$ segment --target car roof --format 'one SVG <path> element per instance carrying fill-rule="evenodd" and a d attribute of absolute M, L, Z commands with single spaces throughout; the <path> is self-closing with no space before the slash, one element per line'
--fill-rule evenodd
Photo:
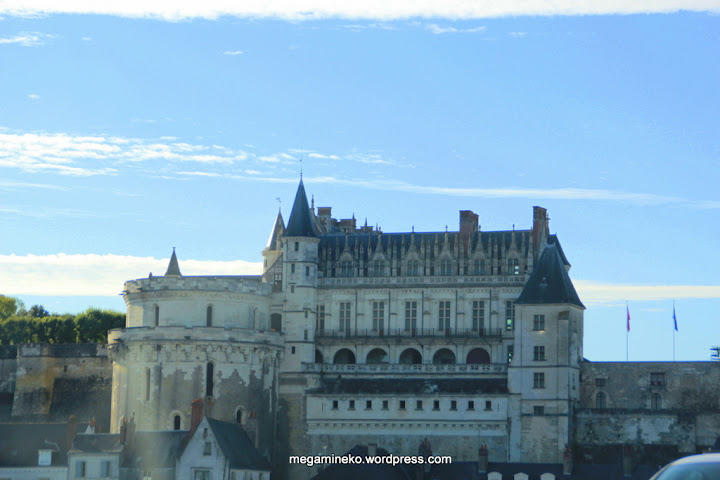
<path fill-rule="evenodd" d="M 706 453 L 704 454 L 694 455 L 682 458 L 672 462 L 673 465 L 684 464 L 709 463 L 720 463 L 720 453 Z"/>

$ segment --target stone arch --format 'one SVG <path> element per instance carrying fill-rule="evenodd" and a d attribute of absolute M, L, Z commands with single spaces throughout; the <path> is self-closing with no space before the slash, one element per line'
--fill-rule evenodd
<path fill-rule="evenodd" d="M 336 352 L 333 358 L 333 364 L 355 364 L 356 362 L 355 354 L 351 350 L 344 348 Z"/>
<path fill-rule="evenodd" d="M 475 348 L 469 351 L 466 358 L 466 364 L 486 364 L 490 363 L 490 354 L 485 349 L 481 348 Z"/>
<path fill-rule="evenodd" d="M 315 363 L 324 363 L 324 358 L 322 352 L 319 351 L 321 350 L 316 349 L 315 352 Z"/>
<path fill-rule="evenodd" d="M 443 348 L 434 353 L 433 360 L 433 364 L 456 364 L 456 357 L 454 353 L 450 350 L 446 348 Z"/>
<path fill-rule="evenodd" d="M 401 354 L 399 358 L 399 364 L 422 364 L 422 357 L 421 353 L 417 350 L 413 348 L 409 348 L 404 350 Z"/>
<path fill-rule="evenodd" d="M 242 406 L 238 406 L 235 410 L 234 419 L 235 417 L 235 423 L 242 424 L 244 423 L 245 418 Z"/>
<path fill-rule="evenodd" d="M 270 329 L 273 331 L 281 332 L 282 330 L 282 315 L 278 313 L 273 313 L 270 317 Z"/>
<path fill-rule="evenodd" d="M 378 364 L 387 363 L 388 355 L 386 351 L 380 348 L 373 348 L 368 354 L 366 358 L 366 364 Z"/>
<path fill-rule="evenodd" d="M 183 414 L 179 411 L 175 410 L 170 413 L 168 417 L 168 430 L 183 430 Z"/>

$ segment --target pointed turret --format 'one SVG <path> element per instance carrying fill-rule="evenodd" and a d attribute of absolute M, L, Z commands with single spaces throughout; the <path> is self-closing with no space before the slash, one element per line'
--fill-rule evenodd
<path fill-rule="evenodd" d="M 285 230 L 285 226 L 284 221 L 282 215 L 279 210 L 276 219 L 266 246 L 266 250 L 276 250 L 278 246 L 277 242 L 279 238 L 281 238 Z"/>
<path fill-rule="evenodd" d="M 571 304 L 581 308 L 585 308 L 579 298 L 566 269 L 560 253 L 554 243 L 545 247 L 533 271 L 516 303 L 521 304 Z"/>
<path fill-rule="evenodd" d="M 301 180 L 297 191 L 290 217 L 284 236 L 289 237 L 317 237 L 313 220 L 310 214 L 310 210 L 303 183 Z"/>
<path fill-rule="evenodd" d="M 177 257 L 175 251 L 175 247 L 173 247 L 173 251 L 169 262 L 167 270 L 165 274 L 166 277 L 170 276 L 171 277 L 180 277 L 182 276 L 180 271 L 178 262 Z"/>

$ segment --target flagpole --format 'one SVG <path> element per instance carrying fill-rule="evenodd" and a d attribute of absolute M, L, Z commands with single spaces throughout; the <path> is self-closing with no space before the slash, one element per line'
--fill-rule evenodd
<path fill-rule="evenodd" d="M 675 353 L 675 336 L 677 329 L 677 324 L 675 310 L 675 303 L 673 299 L 673 362 L 677 361 L 676 360 Z"/>
<path fill-rule="evenodd" d="M 626 303 L 626 311 L 627 315 L 626 326 L 626 362 L 630 361 L 629 360 L 629 341 L 630 321 L 629 306 L 627 302 Z"/>

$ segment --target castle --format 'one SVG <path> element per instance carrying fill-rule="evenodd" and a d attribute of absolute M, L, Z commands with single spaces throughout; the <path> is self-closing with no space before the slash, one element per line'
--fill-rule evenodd
<path fill-rule="evenodd" d="M 534 206 L 531 229 L 482 232 L 477 213 L 460 211 L 457 231 L 386 233 L 351 219 L 334 220 L 330 207 L 311 208 L 301 180 L 287 224 L 279 212 L 264 251 L 262 276 L 184 276 L 174 250 L 165 275 L 126 281 L 123 293 L 127 306 L 127 328 L 110 331 L 107 348 L 92 374 L 112 382 L 109 432 L 119 434 L 124 419 L 132 418 L 138 431 L 182 431 L 191 429 L 191 402 L 201 397 L 208 418 L 240 424 L 259 452 L 272 463 L 273 478 L 309 479 L 316 472 L 303 465 L 289 465 L 290 456 L 345 454 L 358 445 L 375 445 L 397 455 L 414 455 L 427 438 L 435 455 L 451 455 L 454 462 L 477 461 L 481 445 L 492 462 L 563 464 L 571 446 L 577 462 L 612 463 L 631 448 L 638 459 L 657 463 L 709 447 L 720 433 L 720 362 L 592 362 L 582 358 L 584 307 L 569 277 L 570 264 L 556 235 L 551 234 L 546 209 Z M 12 415 L 26 415 L 39 409 L 51 413 L 52 383 L 45 386 L 44 394 L 18 377 Z M 70 375 L 66 366 L 50 375 L 60 378 Z"/>

